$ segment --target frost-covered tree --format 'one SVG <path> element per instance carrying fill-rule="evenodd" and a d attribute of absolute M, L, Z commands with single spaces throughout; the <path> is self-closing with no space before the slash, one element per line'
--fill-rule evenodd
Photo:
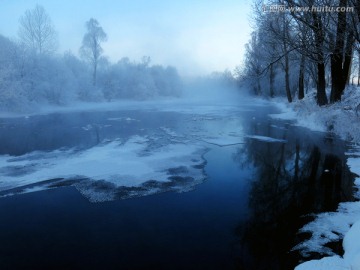
<path fill-rule="evenodd" d="M 109 101 L 120 99 L 133 99 L 142 100 L 163 97 L 178 97 L 181 93 L 182 82 L 175 68 L 156 65 L 150 66 L 150 57 L 145 57 L 139 62 L 132 62 L 127 57 L 115 64 L 111 64 L 105 57 L 99 57 L 97 64 L 99 68 L 98 75 L 98 83 L 96 87 L 92 84 L 91 75 L 91 67 L 70 52 L 66 52 L 63 56 L 53 54 L 35 53 L 20 44 L 0 35 L 0 111 L 17 111 L 31 109 L 43 105 L 52 105 L 59 106 L 79 100 L 84 101 L 104 101 L 104 98 Z"/>
<path fill-rule="evenodd" d="M 98 87 L 102 89 L 105 98 L 110 101 L 116 99 L 130 99 L 145 100 L 160 97 L 178 97 L 181 93 L 181 80 L 175 68 L 171 67 L 165 67 L 157 65 L 150 66 L 150 57 L 143 57 L 141 63 L 132 62 L 127 58 L 122 59 L 113 65 L 108 65 L 108 67 L 99 72 L 99 78 Z"/>
<path fill-rule="evenodd" d="M 255 95 L 261 95 L 262 93 L 261 80 L 262 72 L 266 63 L 264 62 L 263 53 L 264 51 L 260 49 L 263 46 L 259 40 L 260 38 L 257 31 L 255 31 L 251 34 L 251 38 L 245 47 L 246 51 L 245 58 L 245 66 L 244 79 L 248 80 L 250 85 L 252 85 L 252 88 Z"/>
<path fill-rule="evenodd" d="M 292 95 L 290 87 L 290 67 L 291 57 L 293 53 L 294 49 L 290 41 L 292 37 L 291 33 L 293 32 L 292 21 L 290 16 L 283 12 L 273 14 L 267 13 L 261 16 L 263 17 L 260 22 L 260 31 L 267 49 L 265 50 L 269 64 L 267 65 L 270 79 L 270 89 L 274 88 L 273 84 L 274 82 L 274 71 L 277 64 L 282 68 L 286 95 L 289 102 L 292 102 Z M 271 94 L 275 90 L 270 90 Z"/>
<path fill-rule="evenodd" d="M 68 70 L 76 79 L 73 81 L 74 93 L 77 99 L 83 101 L 96 101 L 101 100 L 101 96 L 99 95 L 99 91 L 92 85 L 91 70 L 87 64 L 82 61 L 69 51 L 64 54 L 63 59 Z"/>
<path fill-rule="evenodd" d="M 93 85 L 96 86 L 97 69 L 99 60 L 103 52 L 101 45 L 101 43 L 107 41 L 107 35 L 96 19 L 91 18 L 87 23 L 86 21 L 86 27 L 87 31 L 83 38 L 82 45 L 80 49 L 80 53 L 82 57 L 89 61 L 92 65 L 93 69 Z"/>
<path fill-rule="evenodd" d="M 253 32 L 250 40 L 246 47 L 245 77 L 247 77 L 249 82 L 254 88 L 256 94 L 268 95 L 272 97 L 278 94 L 282 95 L 286 94 L 289 102 L 292 102 L 291 79 L 291 74 L 293 71 L 290 67 L 294 61 L 295 51 L 294 47 L 289 41 L 292 37 L 293 28 L 291 16 L 283 12 L 273 13 L 263 12 L 262 1 L 255 1 L 254 6 L 254 19 L 255 31 Z M 276 89 L 282 89 L 281 93 Z M 280 83 L 280 77 L 283 78 Z M 277 81 L 277 87 L 274 86 Z"/>
<path fill-rule="evenodd" d="M 0 110 L 18 110 L 25 102 L 25 98 L 23 88 L 21 84 L 19 68 L 17 59 L 16 55 L 18 50 L 16 44 L 4 37 L 0 35 L 0 95 Z"/>
<path fill-rule="evenodd" d="M 24 15 L 19 18 L 20 25 L 18 33 L 20 39 L 22 43 L 28 48 L 40 54 L 47 54 L 56 51 L 58 44 L 57 38 L 57 34 L 53 25 L 51 19 L 42 6 L 36 5 L 34 9 L 26 11 Z"/>
<path fill-rule="evenodd" d="M 316 64 L 317 74 L 316 83 L 317 81 L 317 101 L 319 105 L 323 105 L 327 103 L 327 98 L 325 90 L 327 78 L 328 84 L 331 82 L 331 89 L 330 102 L 335 102 L 341 100 L 341 96 L 345 88 L 351 68 L 351 60 L 353 52 L 354 43 L 359 29 L 359 0 L 329 0 L 325 1 L 317 0 L 283 0 L 287 7 L 292 8 L 310 7 L 316 9 L 316 12 L 290 12 L 291 16 L 295 19 L 299 26 L 300 32 L 305 41 L 299 52 L 309 60 Z M 321 12 L 321 8 L 325 6 L 342 8 L 345 10 L 338 12 Z M 348 7 L 353 8 L 353 12 L 344 12 Z M 330 65 L 330 69 L 325 68 Z"/>
<path fill-rule="evenodd" d="M 311 29 L 312 32 L 307 41 L 306 48 L 300 52 L 304 54 L 311 55 L 316 63 L 317 67 L 317 103 L 320 105 L 324 105 L 328 103 L 328 101 L 325 90 L 326 86 L 326 45 L 326 28 L 328 25 L 328 16 L 326 13 L 316 12 L 290 12 L 291 16 L 301 25 L 305 26 L 307 28 Z M 285 0 L 284 2 L 290 7 L 309 7 L 316 6 L 322 4 L 313 0 L 300 0 L 302 1 Z"/>
<path fill-rule="evenodd" d="M 256 0 L 254 6 L 255 22 L 254 33 L 247 47 L 246 58 L 246 73 L 248 78 L 256 78 L 252 85 L 264 86 L 264 76 L 268 75 L 269 79 L 266 85 L 270 85 L 270 96 L 274 95 L 274 77 L 281 73 L 285 75 L 285 91 L 289 101 L 292 101 L 294 74 L 298 74 L 297 79 L 298 99 L 304 98 L 305 78 L 312 78 L 312 82 L 316 84 L 316 98 L 318 105 L 322 106 L 328 103 L 328 98 L 326 92 L 326 87 L 331 87 L 330 102 L 340 101 L 350 75 L 354 48 L 358 48 L 360 39 L 359 35 L 360 25 L 360 5 L 358 0 L 270 0 L 264 1 Z M 336 12 L 325 12 L 321 10 L 325 7 L 340 7 L 344 11 Z M 277 12 L 268 12 L 267 6 L 278 7 Z M 307 8 L 316 10 L 303 11 Z M 350 7 L 353 12 L 345 10 Z M 280 65 L 283 69 L 281 72 L 278 68 Z"/>
<path fill-rule="evenodd" d="M 336 35 L 335 40 L 332 45 L 333 49 L 331 55 L 331 90 L 330 101 L 335 102 L 340 101 L 348 79 L 350 71 L 353 52 L 354 40 L 354 31 L 351 26 L 349 22 L 349 17 L 346 12 L 338 12 L 336 19 Z M 339 7 L 347 7 L 348 3 L 348 0 L 339 0 Z"/>

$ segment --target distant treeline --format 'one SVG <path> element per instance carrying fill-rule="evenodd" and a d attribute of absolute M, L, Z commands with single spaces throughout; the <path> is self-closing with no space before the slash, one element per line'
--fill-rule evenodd
<path fill-rule="evenodd" d="M 18 40 L 12 40 L 0 34 L 0 110 L 13 111 L 25 110 L 40 104 L 62 105 L 76 101 L 110 101 L 118 99 L 133 99 L 142 100 L 160 97 L 180 96 L 182 84 L 176 69 L 172 67 L 165 67 L 158 65 L 150 66 L 150 57 L 143 57 L 140 62 L 132 62 L 128 58 L 124 58 L 114 64 L 104 57 L 101 44 L 107 40 L 107 35 L 97 21 L 92 18 L 85 24 L 86 28 L 82 43 L 79 47 L 79 58 L 69 51 L 61 55 L 57 54 L 58 43 L 57 34 L 50 18 L 42 6 L 37 5 L 34 9 L 26 11 L 19 21 Z"/>
<path fill-rule="evenodd" d="M 53 54 L 40 54 L 30 50 L 0 35 L 0 109 L 14 111 L 39 104 L 47 104 L 62 105 L 74 101 L 109 101 L 117 99 L 136 99 L 140 100 L 166 96 L 179 96 L 181 92 L 181 80 L 175 68 L 149 65 L 149 58 L 145 58 L 139 63 L 132 62 L 125 57 L 115 64 L 111 64 L 104 57 L 99 62 L 97 84 L 93 85 L 92 70 L 88 63 L 81 60 L 69 52 L 61 56 Z"/>

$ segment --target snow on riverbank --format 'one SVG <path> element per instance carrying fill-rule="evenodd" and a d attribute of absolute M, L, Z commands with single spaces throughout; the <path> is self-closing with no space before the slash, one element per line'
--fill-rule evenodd
<path fill-rule="evenodd" d="M 327 131 L 332 132 L 339 136 L 345 140 L 351 141 L 357 144 L 360 144 L 360 118 L 356 115 L 355 110 L 356 105 L 360 103 L 360 89 L 350 87 L 345 93 L 342 101 L 335 104 L 320 107 L 316 104 L 315 93 L 308 94 L 304 100 L 296 101 L 289 105 L 286 100 L 275 100 L 275 105 L 283 112 L 272 116 L 272 117 L 280 119 L 296 119 L 297 125 L 305 127 L 315 131 Z"/>
<path fill-rule="evenodd" d="M 294 269 L 299 270 L 360 270 L 360 202 L 348 202 L 340 204 L 336 212 L 319 214 L 314 221 L 304 226 L 300 231 L 312 233 L 312 237 L 308 240 L 300 244 L 295 248 L 301 250 L 305 255 L 315 251 L 329 256 L 319 260 L 312 260 L 301 264 Z M 360 101 L 360 93 L 359 89 L 353 88 L 348 88 L 343 97 L 342 102 L 322 107 L 318 107 L 314 98 L 314 93 L 309 94 L 304 100 L 299 101 L 289 104 L 281 100 L 274 101 L 276 105 L 283 113 L 271 115 L 272 117 L 282 119 L 292 119 L 297 120 L 295 124 L 309 128 L 316 131 L 322 131 L 334 133 L 343 139 L 349 141 L 353 144 L 351 152 L 347 153 L 348 157 L 347 163 L 353 173 L 360 175 L 360 118 L 356 116 L 355 108 Z M 340 240 L 344 237 L 343 246 L 345 252 L 342 257 L 333 253 L 330 249 L 324 246 L 327 242 Z M 360 191 L 360 178 L 355 179 L 355 187 Z M 356 197 L 360 199 L 360 192 L 357 191 Z"/>
<path fill-rule="evenodd" d="M 331 252 L 323 245 L 330 241 L 336 241 L 344 237 L 343 241 L 344 255 L 341 257 L 337 255 L 333 255 L 319 260 L 314 260 L 303 263 L 295 268 L 297 270 L 354 270 L 360 270 L 360 201 L 355 202 L 340 203 L 337 212 L 320 214 L 314 221 L 306 225 L 302 230 L 314 233 L 311 239 L 301 244 L 300 248 L 304 248 L 310 252 L 316 250 L 331 255 Z M 360 176 L 360 148 L 356 149 L 358 150 L 348 153 L 349 157 L 347 162 L 352 172 Z M 358 177 L 355 182 L 356 187 L 360 189 L 360 178 Z M 359 200 L 360 198 L 359 190 L 356 195 Z"/>

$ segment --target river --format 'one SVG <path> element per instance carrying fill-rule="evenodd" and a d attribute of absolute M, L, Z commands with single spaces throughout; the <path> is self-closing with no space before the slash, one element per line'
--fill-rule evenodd
<path fill-rule="evenodd" d="M 292 122 L 270 117 L 278 111 L 269 105 L 244 102 L 238 106 L 218 105 L 153 106 L 145 108 L 123 108 L 108 110 L 78 111 L 0 119 L 0 269 L 255 269 L 293 269 L 302 258 L 298 251 L 291 251 L 293 247 L 308 236 L 299 234 L 298 230 L 313 218 L 309 214 L 335 210 L 340 202 L 353 200 L 353 176 L 346 165 L 347 143 L 327 133 L 315 132 L 297 126 Z M 336 243 L 330 247 L 341 253 Z M 136 170 L 143 167 L 146 174 Z"/>

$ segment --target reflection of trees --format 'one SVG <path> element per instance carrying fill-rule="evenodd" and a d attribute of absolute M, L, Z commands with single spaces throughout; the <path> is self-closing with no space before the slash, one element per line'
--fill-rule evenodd
<path fill-rule="evenodd" d="M 240 239 L 238 247 L 241 251 L 238 252 L 238 269 L 292 269 L 297 262 L 299 256 L 294 252 L 288 253 L 300 239 L 297 233 L 300 228 L 309 218 L 303 216 L 310 213 L 335 210 L 340 201 L 352 199 L 352 190 L 353 180 L 347 167 L 345 156 L 341 152 L 344 148 L 343 142 L 326 139 L 320 134 L 308 134 L 302 129 L 301 139 L 294 129 L 285 129 L 273 128 L 270 124 L 266 126 L 253 125 L 249 133 L 283 139 L 288 143 L 266 143 L 251 139 L 234 155 L 234 159 L 240 162 L 241 167 L 251 167 L 254 172 L 252 186 L 249 198 L 249 221 L 245 224 L 240 224 L 236 230 L 236 234 Z"/>

